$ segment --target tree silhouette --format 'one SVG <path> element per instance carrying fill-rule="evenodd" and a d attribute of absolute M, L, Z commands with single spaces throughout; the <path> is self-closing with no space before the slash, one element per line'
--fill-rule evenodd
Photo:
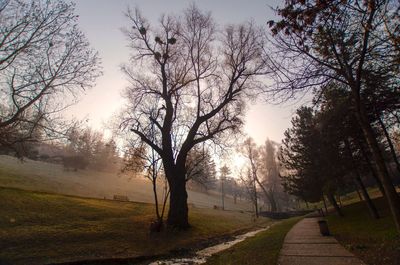
<path fill-rule="evenodd" d="M 87 40 L 82 32 L 77 27 L 77 17 L 74 13 L 74 5 L 63 1 L 33 1 L 29 2 L 13 0 L 0 2 L 0 99 L 0 146 L 13 146 L 18 143 L 37 140 L 39 130 L 41 136 L 46 137 L 56 132 L 59 118 L 56 114 L 68 107 L 68 98 L 73 99 L 81 91 L 92 86 L 100 73 L 98 55 L 91 49 Z"/>
<path fill-rule="evenodd" d="M 133 54 L 129 63 L 121 67 L 131 84 L 124 93 L 129 106 L 124 113 L 121 128 L 132 132 L 135 138 L 146 143 L 161 157 L 165 173 L 170 189 L 170 205 L 167 222 L 171 226 L 179 228 L 189 228 L 186 185 L 186 164 L 189 153 L 195 146 L 206 142 L 221 143 L 223 136 L 236 131 L 241 127 L 245 96 L 261 86 L 258 76 L 266 73 L 266 66 L 261 54 L 263 45 L 260 31 L 251 23 L 235 26 L 231 25 L 222 30 L 218 30 L 210 14 L 202 12 L 192 4 L 181 17 L 161 16 L 159 27 L 153 29 L 138 11 L 129 10 L 127 15 L 133 25 L 125 31 Z M 150 136 L 151 127 L 156 129 L 154 141 Z"/>
<path fill-rule="evenodd" d="M 397 229 L 400 231 L 400 199 L 395 190 L 386 165 L 383 153 L 369 119 L 364 91 L 368 88 L 368 80 L 372 77 L 384 77 L 391 82 L 385 83 L 385 91 L 397 90 L 399 77 L 398 50 L 396 39 L 398 35 L 391 30 L 398 28 L 399 20 L 388 21 L 389 17 L 394 13 L 388 12 L 388 5 L 398 11 L 399 2 L 382 0 L 354 1 L 310 1 L 294 0 L 287 1 L 283 7 L 277 10 L 282 20 L 269 22 L 273 35 L 277 58 L 271 60 L 271 64 L 275 67 L 278 81 L 272 91 L 276 95 L 287 97 L 293 96 L 296 91 L 303 91 L 309 89 L 322 89 L 326 83 L 334 80 L 343 84 L 349 90 L 351 97 L 351 110 L 355 116 L 377 168 L 377 174 L 381 180 Z"/>

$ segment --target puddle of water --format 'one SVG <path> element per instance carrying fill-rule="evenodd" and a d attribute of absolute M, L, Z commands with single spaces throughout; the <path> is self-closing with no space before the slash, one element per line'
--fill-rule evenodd
<path fill-rule="evenodd" d="M 161 260 L 150 263 L 149 265 L 189 265 L 202 264 L 206 262 L 207 258 L 217 253 L 227 249 L 240 242 L 250 237 L 254 236 L 258 233 L 269 229 L 270 227 L 269 225 L 268 227 L 256 230 L 240 235 L 236 236 L 233 240 L 224 242 L 210 247 L 205 248 L 196 252 L 193 257 L 181 258 L 175 258 L 168 260 Z"/>

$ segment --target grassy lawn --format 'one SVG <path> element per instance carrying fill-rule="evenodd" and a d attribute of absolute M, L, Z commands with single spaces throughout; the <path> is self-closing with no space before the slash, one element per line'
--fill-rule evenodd
<path fill-rule="evenodd" d="M 273 225 L 270 229 L 260 233 L 254 237 L 248 239 L 236 245 L 231 248 L 212 256 L 206 263 L 208 265 L 214 265 L 218 264 L 223 265 L 235 264 L 239 265 L 243 265 L 247 264 L 252 265 L 256 265 L 260 264 L 265 265 L 273 265 L 277 264 L 278 256 L 284 240 L 284 237 L 294 224 L 298 222 L 301 218 L 292 218 Z"/>
<path fill-rule="evenodd" d="M 339 241 L 343 245 L 369 265 L 391 265 L 400 264 L 400 238 L 397 233 L 395 226 L 385 200 L 382 198 L 373 199 L 382 217 L 377 220 L 371 218 L 364 202 L 358 202 L 347 206 L 343 208 L 345 218 L 340 218 L 334 213 L 327 218 L 330 230 Z"/>
<path fill-rule="evenodd" d="M 120 202 L 27 191 L 9 188 L 0 188 L 0 261 L 9 261 L 13 264 L 38 264 L 88 259 L 128 257 L 161 254 L 177 248 L 186 248 L 214 237 L 225 235 L 256 226 L 269 224 L 269 220 L 264 218 L 254 223 L 251 219 L 251 215 L 244 213 L 223 211 L 211 209 L 190 208 L 190 221 L 193 227 L 187 232 L 168 231 L 158 234 L 149 234 L 149 222 L 153 219 L 154 213 L 153 205 L 144 203 Z"/>
<path fill-rule="evenodd" d="M 336 197 L 338 203 L 338 205 L 341 201 L 343 207 L 344 206 L 356 203 L 360 201 L 358 193 L 354 191 L 341 196 L 340 197 L 340 202 L 338 197 Z M 307 205 L 303 202 L 300 203 L 300 208 L 305 210 L 314 209 L 324 209 L 324 205 L 322 201 L 318 202 L 312 203 L 308 203 L 308 207 L 305 206 Z M 367 188 L 370 198 L 374 199 L 375 198 L 381 197 L 382 195 L 378 188 L 376 187 L 369 187 Z M 328 200 L 327 201 L 327 207 L 331 206 Z M 400 192 L 399 188 L 397 192 Z"/>
<path fill-rule="evenodd" d="M 4 155 L 0 155 L 0 186 L 18 188 L 26 190 L 39 191 L 62 194 L 95 198 L 113 198 L 114 195 L 124 195 L 128 197 L 130 201 L 149 203 L 154 203 L 152 187 L 151 182 L 139 175 L 135 177 L 131 175 L 122 175 L 119 169 L 112 172 L 95 171 L 91 169 L 72 171 L 65 171 L 62 165 L 26 159 L 23 162 L 14 157 Z M 210 191 L 206 193 L 188 189 L 188 202 L 198 207 L 209 208 L 213 208 L 214 205 L 221 206 L 221 194 L 217 191 Z M 241 211 L 239 210 L 247 211 L 252 209 L 252 205 L 248 202 L 244 200 L 239 200 L 235 203 L 232 196 L 225 196 L 225 209 Z M 159 191 L 160 201 L 163 193 Z"/>

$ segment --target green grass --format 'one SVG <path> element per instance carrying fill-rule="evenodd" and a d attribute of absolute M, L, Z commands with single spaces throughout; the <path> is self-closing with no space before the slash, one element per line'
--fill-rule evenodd
<path fill-rule="evenodd" d="M 334 214 L 327 217 L 329 228 L 336 238 L 346 247 L 352 252 L 361 258 L 367 265 L 391 265 L 400 264 L 400 239 L 395 227 L 391 214 L 384 199 L 382 197 L 373 199 L 382 217 L 378 221 L 369 216 L 369 212 L 364 202 L 358 202 L 344 207 L 343 210 L 345 217 L 342 218 Z"/>
<path fill-rule="evenodd" d="M 340 201 L 341 199 L 342 206 L 344 206 L 359 202 L 359 197 L 358 192 L 354 191 L 341 196 L 340 197 Z M 309 203 L 308 204 L 308 208 L 304 202 L 300 202 L 300 209 L 308 210 L 311 209 L 324 209 L 324 206 L 323 201 L 319 201 L 321 202 Z M 374 199 L 375 198 L 381 197 L 382 195 L 380 191 L 377 187 L 369 187 L 367 188 L 370 198 Z M 327 207 L 331 206 L 329 201 L 327 200 L 326 199 Z M 337 196 L 337 202 L 339 205 L 339 199 Z"/>
<path fill-rule="evenodd" d="M 358 203 L 360 200 L 358 193 L 355 191 L 342 196 L 341 197 L 341 198 L 343 205 L 348 205 L 356 203 Z M 367 190 L 370 197 L 371 198 L 373 199 L 381 197 L 382 195 L 380 191 L 377 187 L 368 187 Z"/>
<path fill-rule="evenodd" d="M 271 227 L 270 229 L 260 233 L 255 236 L 244 241 L 226 250 L 214 255 L 208 260 L 206 264 L 211 265 L 229 265 L 233 264 L 242 265 L 256 265 L 260 264 L 267 265 L 276 265 L 285 236 L 295 223 L 296 223 L 302 218 L 292 218 L 276 224 Z"/>
<path fill-rule="evenodd" d="M 211 209 L 190 208 L 190 221 L 193 227 L 187 231 L 166 231 L 159 234 L 149 234 L 149 222 L 154 218 L 154 206 L 145 203 L 120 202 L 27 191 L 9 188 L 0 188 L 0 260 L 7 260 L 14 264 L 40 264 L 54 262 L 62 262 L 75 260 L 120 257 L 135 257 L 145 255 L 163 254 L 173 249 L 187 247 L 197 243 L 259 225 L 265 225 L 271 221 L 263 218 L 256 223 L 251 222 L 251 215 L 244 213 L 222 211 Z"/>

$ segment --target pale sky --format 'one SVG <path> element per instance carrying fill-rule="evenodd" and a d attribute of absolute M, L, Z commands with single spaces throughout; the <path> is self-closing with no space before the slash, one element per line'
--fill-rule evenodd
<path fill-rule="evenodd" d="M 197 6 L 206 11 L 211 11 L 215 20 L 219 25 L 232 24 L 252 20 L 261 25 L 267 30 L 266 22 L 274 17 L 270 6 L 275 7 L 282 1 L 274 0 L 253 0 L 249 1 L 233 0 L 200 0 L 194 1 L 174 0 L 75 0 L 76 4 L 76 12 L 79 16 L 79 26 L 85 33 L 93 48 L 98 51 L 102 61 L 104 75 L 97 80 L 97 85 L 83 95 L 79 103 L 67 111 L 78 119 L 87 118 L 89 125 L 97 129 L 101 129 L 104 123 L 111 119 L 111 116 L 117 112 L 121 105 L 121 99 L 120 95 L 127 83 L 124 76 L 119 69 L 120 64 L 128 61 L 129 55 L 128 43 L 120 29 L 129 25 L 128 21 L 124 14 L 128 6 L 139 7 L 145 17 L 154 25 L 162 13 L 171 13 L 178 14 L 191 3 L 195 2 Z M 281 142 L 284 132 L 290 125 L 290 120 L 299 103 L 289 103 L 282 105 L 268 105 L 261 100 L 256 104 L 250 104 L 245 123 L 245 132 L 254 138 L 258 144 L 263 144 L 268 137 L 277 142 Z"/>

